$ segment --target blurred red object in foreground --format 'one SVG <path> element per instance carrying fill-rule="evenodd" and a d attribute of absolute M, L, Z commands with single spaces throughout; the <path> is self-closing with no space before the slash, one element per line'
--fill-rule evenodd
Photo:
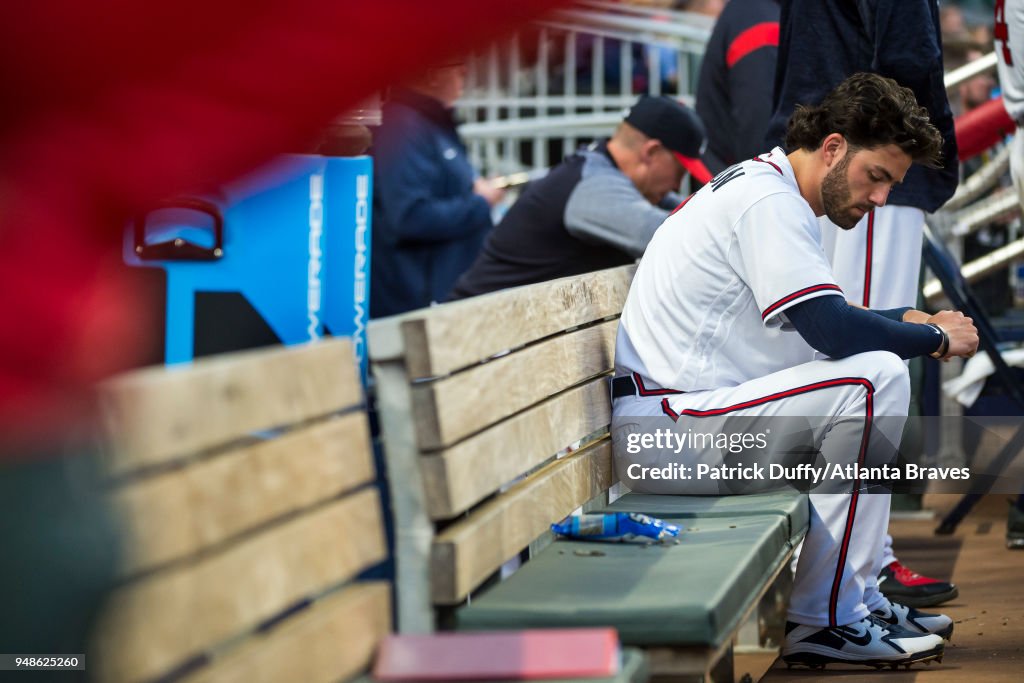
<path fill-rule="evenodd" d="M 547 0 L 483 3 L 473 0 L 442 0 L 430 3 L 253 0 L 243 4 L 192 0 L 153 4 L 121 0 L 42 0 L 30 3 L 0 3 L 0 87 L 6 106 L 0 109 L 0 405 L 0 448 L 16 455 L 23 444 L 47 441 L 59 419 L 70 421 L 83 414 L 89 383 L 126 365 L 147 334 L 137 318 L 146 297 L 119 281 L 120 233 L 126 217 L 164 197 L 228 180 L 283 152 L 304 148 L 331 119 L 376 89 L 411 76 L 428 61 L 464 53 L 563 3 Z"/>

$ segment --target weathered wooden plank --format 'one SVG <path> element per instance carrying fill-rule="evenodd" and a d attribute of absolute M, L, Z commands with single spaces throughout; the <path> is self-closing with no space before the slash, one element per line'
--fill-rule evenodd
<path fill-rule="evenodd" d="M 631 265 L 503 291 L 371 322 L 368 328 L 369 350 L 375 361 L 404 358 L 410 378 L 417 379 L 444 375 L 479 362 L 500 353 L 577 326 L 616 316 L 621 312 L 635 268 Z"/>
<path fill-rule="evenodd" d="M 437 454 L 420 457 L 428 510 L 434 519 L 451 518 L 492 493 L 500 487 L 583 438 L 610 424 L 611 410 L 607 377 L 602 377 L 557 396 Z"/>
<path fill-rule="evenodd" d="M 301 681 L 305 683 L 329 683 L 348 679 L 365 670 L 370 664 L 378 643 L 391 628 L 390 584 L 376 581 L 356 584 L 321 600 L 266 634 L 253 637 L 238 649 L 191 676 L 186 677 L 182 683 L 278 683 L 282 681 Z"/>
<path fill-rule="evenodd" d="M 460 603 L 469 593 L 507 560 L 549 528 L 551 522 L 567 515 L 585 502 L 608 488 L 613 482 L 610 440 L 605 440 L 549 465 L 435 537 L 431 559 L 432 596 L 436 604 L 448 605 Z"/>
<path fill-rule="evenodd" d="M 373 371 L 377 385 L 377 410 L 380 418 L 394 529 L 395 583 L 402 588 L 396 595 L 396 615 L 398 630 L 403 633 L 428 633 L 434 631 L 434 613 L 430 600 L 429 555 L 434 529 L 426 511 L 425 495 L 420 466 L 420 455 L 415 442 L 414 426 L 409 411 L 411 386 L 403 364 L 399 362 L 374 362 Z"/>
<path fill-rule="evenodd" d="M 170 461 L 183 455 L 221 445 L 252 432 L 296 423 L 360 404 L 361 390 L 349 340 L 334 339 L 312 344 L 247 351 L 200 359 L 189 365 L 151 368 L 126 374 L 103 384 L 100 398 L 112 443 L 108 466 L 114 476 L 142 467 Z"/>
<path fill-rule="evenodd" d="M 177 567 L 149 576 L 113 592 L 96 633 L 96 643 L 101 656 L 96 658 L 96 679 L 111 682 L 149 680 L 228 639 L 241 634 L 301 600 L 338 584 L 384 559 L 386 554 L 379 497 L 376 489 L 365 489 L 303 516 L 274 527 L 186 567 Z"/>
<path fill-rule="evenodd" d="M 279 437 L 236 449 L 176 470 L 132 483 L 116 491 L 113 498 L 125 526 L 125 575 L 129 575 L 204 550 L 251 528 L 325 500 L 375 479 L 366 415 L 361 410 L 295 430 Z"/>
<path fill-rule="evenodd" d="M 413 387 L 413 412 L 416 417 L 418 442 L 421 450 L 435 450 L 450 445 L 497 422 L 584 380 L 612 370 L 614 363 L 614 347 L 618 321 L 612 320 L 548 340 L 435 382 L 418 384 Z"/>

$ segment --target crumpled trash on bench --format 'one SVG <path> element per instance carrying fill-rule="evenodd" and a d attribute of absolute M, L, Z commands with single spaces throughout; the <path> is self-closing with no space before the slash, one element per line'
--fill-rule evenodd
<path fill-rule="evenodd" d="M 551 530 L 557 535 L 578 540 L 590 540 L 616 542 L 629 542 L 647 538 L 662 541 L 677 537 L 681 527 L 644 514 L 620 512 L 616 513 L 572 515 L 557 523 L 551 525 Z"/>

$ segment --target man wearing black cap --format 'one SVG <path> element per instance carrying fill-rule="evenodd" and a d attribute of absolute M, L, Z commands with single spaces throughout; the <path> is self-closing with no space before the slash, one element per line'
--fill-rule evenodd
<path fill-rule="evenodd" d="M 651 236 L 681 199 L 675 192 L 687 171 L 704 184 L 711 176 L 699 159 L 705 141 L 704 127 L 693 111 L 668 96 L 642 96 L 607 142 L 592 145 L 563 161 L 544 178 L 531 184 L 490 234 L 477 260 L 457 282 L 449 299 L 459 299 L 508 288 L 630 263 L 642 255 Z"/>

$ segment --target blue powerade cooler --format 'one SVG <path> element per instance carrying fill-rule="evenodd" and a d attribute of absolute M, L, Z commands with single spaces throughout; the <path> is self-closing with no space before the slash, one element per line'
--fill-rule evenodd
<path fill-rule="evenodd" d="M 243 179 L 208 194 L 164 202 L 128 226 L 125 242 L 125 261 L 132 266 L 163 269 L 166 273 L 166 320 L 164 358 L 167 363 L 185 362 L 197 357 L 277 343 L 292 344 L 314 340 L 326 335 L 351 336 L 366 381 L 365 329 L 368 315 L 372 190 L 372 160 L 368 157 L 295 156 L 286 156 Z"/>

